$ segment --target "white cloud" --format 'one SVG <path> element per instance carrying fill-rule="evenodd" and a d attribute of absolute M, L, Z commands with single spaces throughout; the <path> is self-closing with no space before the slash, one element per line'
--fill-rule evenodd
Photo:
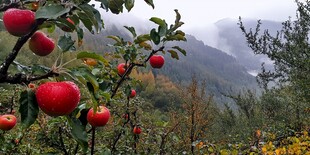
<path fill-rule="evenodd" d="M 170 23 L 174 22 L 175 15 L 173 10 L 178 9 L 182 16 L 183 20 L 186 23 L 183 28 L 203 27 L 219 20 L 227 17 L 236 19 L 240 16 L 248 18 L 264 19 L 268 19 L 273 20 L 282 21 L 286 20 L 289 16 L 295 16 L 296 7 L 295 0 L 171 0 L 167 1 L 161 0 L 154 0 L 155 6 L 154 10 L 143 1 L 141 0 L 137 0 L 135 6 L 130 14 L 143 19 L 148 19 L 153 16 L 164 18 Z"/>

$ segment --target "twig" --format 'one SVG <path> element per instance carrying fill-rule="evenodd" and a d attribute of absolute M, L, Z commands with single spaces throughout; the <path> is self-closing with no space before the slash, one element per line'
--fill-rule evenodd
<path fill-rule="evenodd" d="M 91 155 L 94 155 L 95 141 L 95 130 L 96 132 L 95 127 L 92 127 L 92 137 L 91 150 Z"/>
<path fill-rule="evenodd" d="M 0 10 L 0 12 L 3 12 L 11 8 L 19 8 L 21 6 L 20 3 L 16 2 L 15 3 L 5 4 L 1 5 Z"/>
<path fill-rule="evenodd" d="M 60 126 L 59 127 L 59 131 L 58 129 L 59 137 L 62 149 L 65 155 L 68 155 L 68 153 L 64 144 L 63 138 L 62 135 L 62 130 Z"/>
<path fill-rule="evenodd" d="M 78 151 L 79 147 L 79 145 L 78 142 L 75 148 L 74 155 L 76 155 Z"/>
<path fill-rule="evenodd" d="M 124 132 L 124 128 L 126 124 L 127 124 L 131 121 L 130 117 L 129 108 L 129 100 L 130 102 L 129 97 L 128 95 L 127 99 L 126 114 L 124 115 L 128 115 L 128 117 L 126 121 L 122 124 L 122 129 L 119 133 L 115 138 L 113 142 L 112 151 L 111 151 L 113 155 L 114 150 L 115 152 L 116 150 L 116 145 L 119 140 Z"/>
<path fill-rule="evenodd" d="M 166 141 L 166 139 L 170 133 L 174 131 L 176 127 L 181 123 L 179 122 L 177 122 L 173 127 L 164 134 L 161 136 L 162 140 L 160 146 L 160 155 L 164 155 L 165 153 L 165 149 L 164 148 Z"/>

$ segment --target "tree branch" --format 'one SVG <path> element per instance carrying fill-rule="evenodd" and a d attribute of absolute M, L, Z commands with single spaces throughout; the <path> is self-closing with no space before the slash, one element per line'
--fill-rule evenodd
<path fill-rule="evenodd" d="M 0 5 L 0 12 L 3 12 L 11 8 L 19 8 L 21 6 L 19 2 L 14 2 L 16 3 L 4 4 Z"/>
<path fill-rule="evenodd" d="M 128 95 L 127 99 L 126 114 L 124 115 L 128 115 L 128 118 L 124 117 L 126 118 L 126 121 L 122 124 L 122 128 L 121 130 L 115 138 L 113 142 L 112 151 L 111 149 L 112 155 L 116 150 L 116 145 L 119 140 L 120 139 L 122 134 L 124 133 L 124 129 L 125 125 L 129 123 L 130 122 L 131 122 L 129 110 L 129 100 L 130 102 L 129 97 Z"/>
<path fill-rule="evenodd" d="M 68 153 L 65 147 L 62 135 L 62 130 L 60 126 L 59 125 L 59 130 L 58 130 L 60 142 L 60 144 L 62 148 L 62 150 L 63 150 L 65 155 L 68 155 Z"/>
<path fill-rule="evenodd" d="M 95 131 L 96 131 L 95 127 L 92 127 L 92 137 L 91 150 L 91 155 L 94 155 L 95 141 Z"/>
<path fill-rule="evenodd" d="M 117 91 L 121 85 L 125 80 L 127 76 L 131 73 L 132 69 L 136 66 L 145 66 L 145 64 L 151 57 L 152 56 L 158 52 L 160 51 L 164 51 L 162 50 L 166 47 L 162 46 L 160 48 L 156 50 L 152 50 L 152 51 L 148 57 L 146 58 L 148 59 L 145 59 L 143 64 L 134 63 L 132 62 L 126 70 L 125 72 L 121 77 L 121 79 L 119 79 L 115 87 L 112 92 L 111 98 L 113 98 L 116 94 Z M 110 102 L 109 103 L 108 101 L 107 106 L 110 106 Z"/>
<path fill-rule="evenodd" d="M 60 74 L 58 73 L 57 73 L 52 70 L 51 70 L 45 74 L 41 75 L 28 75 L 20 73 L 18 73 L 14 75 L 8 75 L 5 77 L 1 78 L 1 74 L 0 77 L 0 83 L 5 83 L 16 84 L 20 84 L 24 83 L 27 84 L 31 82 L 31 81 L 35 81 L 38 80 L 43 79 L 54 76 L 58 76 Z"/>
<path fill-rule="evenodd" d="M 7 83 L 16 84 L 20 84 L 24 82 L 28 82 L 36 80 L 41 78 L 39 77 L 29 77 L 23 74 L 19 73 L 16 74 L 12 76 L 13 75 L 8 75 L 8 70 L 10 66 L 16 58 L 20 50 L 23 46 L 28 40 L 37 30 L 39 25 L 40 25 L 47 19 L 38 19 L 33 27 L 33 29 L 27 34 L 19 38 L 16 43 L 10 54 L 9 54 L 1 64 L 0 67 L 0 83 Z M 45 77 L 46 79 L 46 75 L 42 77 Z"/>

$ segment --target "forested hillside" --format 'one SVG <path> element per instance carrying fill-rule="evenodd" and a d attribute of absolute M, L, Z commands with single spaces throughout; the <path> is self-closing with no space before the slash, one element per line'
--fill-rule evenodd
<path fill-rule="evenodd" d="M 177 45 L 183 48 L 187 51 L 188 55 L 183 57 L 181 54 L 179 60 L 173 59 L 167 59 L 166 64 L 161 70 L 152 70 L 154 75 L 164 75 L 170 79 L 174 84 L 187 84 L 191 81 L 191 77 L 195 74 L 199 81 L 206 80 L 206 93 L 209 95 L 215 95 L 216 100 L 225 100 L 228 98 L 223 97 L 221 93 L 231 93 L 231 91 L 239 91 L 245 88 L 253 89 L 257 89 L 257 84 L 254 76 L 248 74 L 246 68 L 241 65 L 235 58 L 229 55 L 224 52 L 204 44 L 203 42 L 198 40 L 193 35 L 187 35 L 187 42 L 176 42 L 166 45 L 166 47 Z M 128 39 L 130 38 L 128 34 L 124 28 L 113 26 L 109 27 L 100 34 L 94 37 L 90 34 L 85 36 L 85 44 L 82 48 L 100 53 L 105 53 L 114 50 L 105 45 L 111 44 L 113 41 L 105 36 L 110 35 L 118 35 Z M 170 54 L 166 52 L 165 57 L 170 56 Z M 149 71 L 147 69 L 143 71 Z"/>

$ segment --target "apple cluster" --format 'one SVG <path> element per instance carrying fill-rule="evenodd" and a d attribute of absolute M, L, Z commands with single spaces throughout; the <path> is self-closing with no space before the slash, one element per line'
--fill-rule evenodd
<path fill-rule="evenodd" d="M 11 35 L 19 37 L 26 35 L 31 32 L 33 28 L 36 23 L 35 14 L 33 11 L 29 10 L 24 10 L 15 8 L 11 8 L 7 10 L 6 10 L 3 15 L 3 22 L 6 29 Z M 29 41 L 29 49 L 34 53 L 39 56 L 45 56 L 49 54 L 53 51 L 55 47 L 55 43 L 53 39 L 48 37 L 46 34 L 40 31 L 36 31 L 32 36 Z"/>

